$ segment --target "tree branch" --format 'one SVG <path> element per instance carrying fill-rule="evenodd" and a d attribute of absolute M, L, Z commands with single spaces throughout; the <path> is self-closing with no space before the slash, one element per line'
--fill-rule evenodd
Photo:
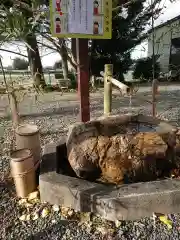
<path fill-rule="evenodd" d="M 60 44 L 55 42 L 57 41 L 51 38 L 51 37 L 46 34 L 42 34 L 41 32 L 41 34 L 44 38 L 50 42 L 56 47 L 56 51 L 61 52 L 61 46 L 59 45 Z M 68 62 L 72 65 L 72 67 L 76 69 L 77 68 L 77 64 L 73 58 L 72 60 L 72 57 L 67 54 L 67 58 Z"/>
<path fill-rule="evenodd" d="M 119 5 L 116 7 L 112 9 L 112 11 L 116 11 L 123 7 L 126 8 L 131 4 L 140 0 L 131 0 L 123 4 Z"/>
<path fill-rule="evenodd" d="M 29 57 L 23 54 L 19 53 L 9 50 L 0 48 L 0 52 L 1 51 L 12 53 L 18 55 L 22 57 L 28 58 Z"/>
<path fill-rule="evenodd" d="M 57 48 L 55 48 L 47 44 L 37 41 L 38 44 L 42 45 L 42 46 L 52 50 L 57 51 Z"/>

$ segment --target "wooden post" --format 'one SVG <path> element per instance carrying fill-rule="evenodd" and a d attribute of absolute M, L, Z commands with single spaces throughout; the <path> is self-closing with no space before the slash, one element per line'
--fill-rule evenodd
<path fill-rule="evenodd" d="M 10 101 L 10 105 L 11 113 L 12 117 L 13 127 L 16 128 L 20 122 L 19 112 L 17 99 L 15 93 L 13 92 L 12 91 L 9 95 Z"/>
<path fill-rule="evenodd" d="M 52 86 L 51 80 L 50 71 L 48 71 L 49 81 L 49 85 Z"/>
<path fill-rule="evenodd" d="M 80 117 L 82 122 L 86 122 L 90 120 L 90 116 L 89 97 L 89 67 L 88 48 L 88 40 L 86 39 L 76 39 L 76 45 L 77 61 L 78 67 L 77 65 L 78 81 L 78 91 L 80 102 Z"/>
<path fill-rule="evenodd" d="M 152 114 L 154 118 L 156 115 L 156 96 L 158 92 L 158 83 L 157 79 L 153 79 L 152 86 Z"/>
<path fill-rule="evenodd" d="M 111 113 L 112 107 L 112 84 L 108 79 L 109 75 L 111 78 L 113 74 L 113 65 L 111 64 L 107 64 L 105 65 L 104 78 L 104 115 L 109 115 Z"/>

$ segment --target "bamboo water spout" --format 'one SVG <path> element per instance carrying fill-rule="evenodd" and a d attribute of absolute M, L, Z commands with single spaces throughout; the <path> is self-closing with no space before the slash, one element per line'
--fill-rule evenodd
<path fill-rule="evenodd" d="M 120 89 L 123 94 L 129 94 L 131 90 L 130 87 L 114 78 L 111 76 L 107 76 L 107 81 L 112 83 L 114 85 Z M 104 72 L 100 72 L 101 76 L 105 77 L 103 76 L 105 75 Z"/>

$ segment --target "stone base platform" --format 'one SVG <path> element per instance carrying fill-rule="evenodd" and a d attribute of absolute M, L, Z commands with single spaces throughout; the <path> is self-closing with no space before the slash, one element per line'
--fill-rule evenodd
<path fill-rule="evenodd" d="M 150 182 L 123 185 L 119 187 L 105 185 L 84 180 L 73 177 L 72 173 L 70 177 L 61 173 L 57 173 L 57 165 L 60 170 L 61 165 L 65 163 L 64 159 L 65 149 L 65 140 L 63 139 L 58 145 L 58 161 L 56 161 L 57 155 L 56 153 L 57 145 L 53 144 L 46 145 L 43 155 L 40 172 L 39 185 L 41 201 L 45 201 L 51 204 L 56 204 L 72 208 L 78 211 L 95 213 L 106 219 L 114 221 L 117 220 L 134 220 L 151 216 L 153 212 L 164 213 L 164 214 L 180 212 L 180 180 L 166 180 Z"/>

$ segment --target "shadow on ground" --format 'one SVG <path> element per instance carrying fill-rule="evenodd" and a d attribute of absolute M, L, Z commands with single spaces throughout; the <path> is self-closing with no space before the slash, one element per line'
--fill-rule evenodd
<path fill-rule="evenodd" d="M 27 237 L 27 240 L 37 240 L 42 239 L 46 240 L 55 239 L 62 239 L 64 234 L 65 234 L 66 230 L 66 226 L 70 224 L 69 223 L 67 220 L 61 220 L 56 224 L 55 224 L 50 227 L 44 229 L 37 233 Z"/>

